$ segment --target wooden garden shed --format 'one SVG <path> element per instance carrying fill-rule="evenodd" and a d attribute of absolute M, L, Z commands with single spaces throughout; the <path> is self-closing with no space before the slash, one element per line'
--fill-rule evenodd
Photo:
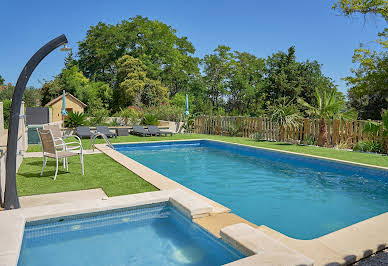
<path fill-rule="evenodd" d="M 66 111 L 69 112 L 76 112 L 83 113 L 85 108 L 87 105 L 71 94 L 67 92 L 66 92 L 65 96 L 66 106 Z M 52 122 L 62 121 L 63 119 L 61 112 L 62 110 L 62 101 L 63 95 L 61 95 L 48 103 L 45 105 L 52 108 Z"/>

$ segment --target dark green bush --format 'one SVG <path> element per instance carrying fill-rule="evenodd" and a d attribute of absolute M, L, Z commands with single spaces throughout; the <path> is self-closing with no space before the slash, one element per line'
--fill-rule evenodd
<path fill-rule="evenodd" d="M 161 105 L 149 107 L 145 110 L 146 113 L 150 113 L 156 115 L 157 119 L 162 120 L 178 122 L 182 119 L 184 112 L 184 108 L 172 105 L 164 104 L 162 105 Z"/>
<path fill-rule="evenodd" d="M 265 139 L 262 133 L 258 132 L 256 132 L 255 134 L 254 132 L 253 139 L 258 142 L 265 141 Z"/>
<path fill-rule="evenodd" d="M 361 141 L 356 144 L 353 149 L 354 151 L 371 152 L 380 153 L 384 153 L 385 151 L 383 143 L 382 143 L 378 141 L 366 140 L 368 141 Z"/>
<path fill-rule="evenodd" d="M 69 112 L 67 117 L 65 119 L 65 127 L 72 128 L 73 128 L 87 124 L 86 123 L 86 116 L 84 113 L 74 112 Z"/>
<path fill-rule="evenodd" d="M 3 108 L 4 124 L 4 128 L 8 129 L 9 124 L 10 110 L 12 102 L 11 100 L 5 99 L 7 100 L 3 100 Z"/>
<path fill-rule="evenodd" d="M 107 119 L 109 115 L 109 111 L 105 109 L 101 108 L 102 109 L 95 109 L 90 112 L 90 118 L 89 123 L 91 126 L 102 125 L 106 125 L 107 123 Z"/>
<path fill-rule="evenodd" d="M 315 140 L 314 139 L 312 135 L 308 135 L 306 136 L 305 136 L 303 140 L 302 139 L 301 144 L 308 145 L 317 145 L 317 141 Z"/>
<path fill-rule="evenodd" d="M 144 115 L 142 122 L 143 125 L 157 125 L 159 124 L 158 117 L 154 114 L 148 113 Z"/>

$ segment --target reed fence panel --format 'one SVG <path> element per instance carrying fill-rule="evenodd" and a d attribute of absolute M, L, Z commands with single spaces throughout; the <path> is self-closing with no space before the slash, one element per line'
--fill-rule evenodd
<path fill-rule="evenodd" d="M 250 117 L 228 116 L 200 116 L 195 118 L 194 125 L 194 132 L 200 134 L 222 135 L 229 136 L 237 136 L 249 138 L 259 138 L 263 140 L 274 141 L 286 141 L 296 143 L 316 143 L 320 132 L 320 119 L 310 119 L 306 118 L 301 120 L 298 126 L 281 128 L 268 117 Z M 366 121 L 356 120 L 358 121 L 326 120 L 327 138 L 327 146 L 334 146 L 342 145 L 351 148 L 360 141 L 371 139 L 374 140 L 382 140 L 383 136 L 382 132 L 379 132 L 378 136 L 374 138 L 363 132 Z"/>

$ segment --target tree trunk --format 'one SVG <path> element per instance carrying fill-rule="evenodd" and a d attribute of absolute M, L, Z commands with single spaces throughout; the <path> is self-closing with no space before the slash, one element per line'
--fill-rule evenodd
<path fill-rule="evenodd" d="M 285 141 L 285 130 L 284 126 L 280 126 L 280 128 L 279 141 Z"/>
<path fill-rule="evenodd" d="M 319 125 L 320 129 L 318 139 L 318 146 L 322 146 L 321 147 L 325 146 L 325 145 L 327 141 L 327 135 L 326 122 L 325 118 L 321 118 L 320 121 Z"/>

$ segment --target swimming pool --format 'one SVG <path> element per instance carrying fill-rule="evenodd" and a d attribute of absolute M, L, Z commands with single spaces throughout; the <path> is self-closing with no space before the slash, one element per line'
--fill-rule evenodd
<path fill-rule="evenodd" d="M 128 144 L 115 145 L 116 150 L 150 168 L 195 191 L 232 209 L 233 212 L 250 221 L 259 225 L 266 225 L 290 237 L 301 239 L 312 239 L 340 229 L 366 219 L 388 211 L 388 171 L 308 157 L 232 144 L 206 140 L 186 141 Z"/>
<path fill-rule="evenodd" d="M 25 228 L 23 242 L 19 258 L 19 265 L 121 265 L 220 265 L 240 259 L 243 255 L 226 244 L 208 233 L 183 215 L 169 203 L 160 203 L 151 205 L 73 216 L 65 217 L 27 223 Z"/>

